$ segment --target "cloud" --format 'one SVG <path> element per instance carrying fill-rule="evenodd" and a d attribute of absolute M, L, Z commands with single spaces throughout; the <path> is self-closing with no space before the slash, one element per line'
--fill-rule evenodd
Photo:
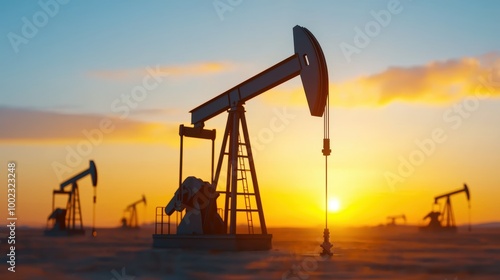
<path fill-rule="evenodd" d="M 438 105 L 452 103 L 477 93 L 483 94 L 487 93 L 494 97 L 500 97 L 500 55 L 493 53 L 474 58 L 469 57 L 444 61 L 434 61 L 424 65 L 409 67 L 391 67 L 380 73 L 356 78 L 351 80 L 338 83 L 331 83 L 329 87 L 330 93 L 330 104 L 337 106 L 351 107 L 362 106 L 383 106 L 398 101 L 413 103 Z M 302 88 L 297 88 L 285 93 L 278 93 L 267 95 L 264 99 L 273 103 L 286 101 L 291 104 L 305 104 L 306 100 Z"/>
<path fill-rule="evenodd" d="M 228 63 L 214 62 L 204 62 L 202 63 L 198 63 L 175 66 L 159 67 L 162 71 L 170 74 L 171 75 L 179 76 L 192 75 L 202 75 L 219 73 L 231 69 L 232 65 Z"/>
<path fill-rule="evenodd" d="M 147 109 L 134 109 L 133 113 L 132 111 L 131 113 L 135 115 L 149 115 L 147 116 L 159 115 L 163 117 L 167 115 L 167 116 L 178 115 L 184 113 L 181 109 L 177 108 L 149 108 Z"/>
<path fill-rule="evenodd" d="M 69 143 L 76 142 L 90 137 L 86 135 L 93 135 L 97 140 L 102 133 L 102 143 L 149 143 L 166 144 L 174 147 L 178 147 L 178 124 L 173 124 L 153 123 L 141 122 L 128 119 L 124 119 L 95 115 L 85 115 L 67 114 L 39 111 L 27 109 L 0 107 L 0 140 L 0 144 L 18 144 L 31 143 L 38 144 Z M 105 128 L 112 127 L 112 129 L 102 129 L 103 122 L 107 124 Z"/>
<path fill-rule="evenodd" d="M 122 80 L 137 77 L 142 77 L 146 75 L 155 75 L 155 72 L 162 76 L 166 74 L 170 76 L 177 77 L 217 74 L 232 69 L 233 65 L 227 62 L 198 62 L 195 63 L 179 65 L 161 66 L 162 65 L 156 66 L 154 72 L 148 71 L 145 66 L 144 69 L 130 69 L 108 70 L 102 70 L 92 71 L 87 74 L 92 77 L 110 80 Z"/>

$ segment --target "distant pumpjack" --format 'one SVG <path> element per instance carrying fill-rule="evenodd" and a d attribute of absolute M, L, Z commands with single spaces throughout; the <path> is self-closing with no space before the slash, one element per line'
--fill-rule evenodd
<path fill-rule="evenodd" d="M 464 188 L 441 195 L 434 197 L 434 204 L 437 205 L 439 200 L 446 198 L 446 201 L 442 211 L 432 211 L 427 214 L 423 219 L 430 219 L 429 223 L 426 227 L 422 227 L 421 230 L 446 231 L 456 231 L 456 227 L 454 215 L 450 197 L 453 195 L 461 193 L 465 193 L 467 198 L 469 210 L 470 212 L 470 193 L 469 189 L 465 183 Z M 470 229 L 470 220 L 469 222 L 469 231 Z M 445 223 L 443 226 L 443 221 Z"/>
<path fill-rule="evenodd" d="M 387 225 L 390 226 L 396 226 L 396 220 L 400 219 L 404 220 L 405 225 L 407 221 L 407 220 L 405 215 L 403 213 L 402 215 L 388 216 L 387 219 Z"/>
<path fill-rule="evenodd" d="M 92 184 L 94 188 L 94 194 L 93 201 L 95 210 L 97 177 L 97 170 L 94 161 L 90 160 L 88 169 L 80 173 L 60 184 L 60 190 L 53 190 L 52 205 L 52 212 L 49 216 L 47 222 L 47 228 L 44 232 L 45 235 L 51 236 L 74 235 L 81 235 L 85 234 L 82 217 L 79 193 L 77 182 L 88 175 L 90 175 L 92 180 Z M 68 195 L 67 205 L 65 209 L 59 208 L 55 208 L 55 195 L 59 194 Z M 96 232 L 95 229 L 95 211 L 94 212 L 94 219 L 92 233 L 95 237 Z M 68 192 L 64 189 L 71 184 L 71 188 Z"/>
<path fill-rule="evenodd" d="M 122 223 L 122 227 L 125 228 L 138 229 L 139 227 L 137 211 L 136 206 L 141 203 L 144 203 L 145 207 L 147 204 L 145 195 L 143 195 L 141 199 L 133 203 L 126 207 L 124 211 L 125 213 L 129 213 L 129 217 L 128 221 L 124 216 L 121 221 Z"/>

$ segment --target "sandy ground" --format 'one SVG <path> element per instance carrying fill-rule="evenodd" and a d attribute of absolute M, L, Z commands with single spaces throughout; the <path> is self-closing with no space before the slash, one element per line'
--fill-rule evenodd
<path fill-rule="evenodd" d="M 99 229 L 97 238 L 86 236 L 60 237 L 45 237 L 39 229 L 17 229 L 16 273 L 7 271 L 7 244 L 2 240 L 0 262 L 0 279 L 112 279 L 116 280 L 139 279 L 291 279 L 432 279 L 446 280 L 481 279 L 500 279 L 500 229 L 476 229 L 471 232 L 462 230 L 455 234 L 437 234 L 421 233 L 414 227 L 375 227 L 377 228 L 331 229 L 335 255 L 329 259 L 321 259 L 318 255 L 322 234 L 322 229 L 269 229 L 273 236 L 273 250 L 264 252 L 225 252 L 152 249 L 152 229 L 131 230 L 111 229 Z"/>

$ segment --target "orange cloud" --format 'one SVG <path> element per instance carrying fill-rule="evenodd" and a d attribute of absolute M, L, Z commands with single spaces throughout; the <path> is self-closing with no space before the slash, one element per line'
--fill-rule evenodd
<path fill-rule="evenodd" d="M 220 73 L 221 72 L 226 71 L 232 67 L 229 63 L 211 62 L 205 62 L 203 63 L 198 63 L 175 66 L 160 67 L 161 72 L 169 73 L 169 75 L 183 76 L 186 75 L 200 75 Z"/>
<path fill-rule="evenodd" d="M 500 57 L 495 54 L 490 54 L 477 58 L 464 58 L 445 61 L 436 61 L 423 65 L 411 67 L 391 67 L 383 72 L 367 76 L 359 77 L 348 81 L 337 83 L 331 83 L 329 88 L 331 104 L 335 106 L 353 107 L 358 106 L 382 106 L 397 101 L 426 104 L 445 104 L 455 102 L 463 98 L 477 94 L 488 94 L 492 97 L 500 97 Z M 283 99 L 288 100 L 290 104 L 305 104 L 306 100 L 302 88 L 297 88 L 287 92 L 265 95 L 264 100 L 283 103 Z"/>
<path fill-rule="evenodd" d="M 126 119 L 96 115 L 63 114 L 25 109 L 19 109 L 0 107 L 0 125 L 3 129 L 0 132 L 0 144 L 7 144 L 32 143 L 42 144 L 47 143 L 47 144 L 64 142 L 66 143 L 77 142 L 83 139 L 92 140 L 102 143 L 118 142 L 121 143 L 149 143 L 166 144 L 173 147 L 178 147 L 178 124 L 149 123 Z"/>
<path fill-rule="evenodd" d="M 155 70 L 149 72 L 146 68 L 142 69 L 135 69 L 105 70 L 93 71 L 88 73 L 90 76 L 102 79 L 107 79 L 118 80 L 127 79 L 133 77 L 141 77 L 147 75 L 158 75 L 181 76 L 206 75 L 219 73 L 230 70 L 233 65 L 227 62 L 200 62 L 196 63 L 179 65 L 163 66 L 149 67 Z"/>

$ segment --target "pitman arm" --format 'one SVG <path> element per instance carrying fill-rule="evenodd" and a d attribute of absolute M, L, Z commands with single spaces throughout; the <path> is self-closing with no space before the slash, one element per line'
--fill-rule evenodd
<path fill-rule="evenodd" d="M 165 213 L 169 216 L 173 214 L 177 209 L 177 211 L 181 211 L 184 209 L 180 200 L 178 200 L 178 196 L 179 188 L 165 208 Z"/>
<path fill-rule="evenodd" d="M 170 216 L 176 211 L 183 211 L 186 205 L 189 205 L 190 202 L 202 188 L 204 184 L 202 180 L 192 176 L 186 178 L 179 189 L 177 190 L 172 198 L 165 208 L 165 213 Z"/>

